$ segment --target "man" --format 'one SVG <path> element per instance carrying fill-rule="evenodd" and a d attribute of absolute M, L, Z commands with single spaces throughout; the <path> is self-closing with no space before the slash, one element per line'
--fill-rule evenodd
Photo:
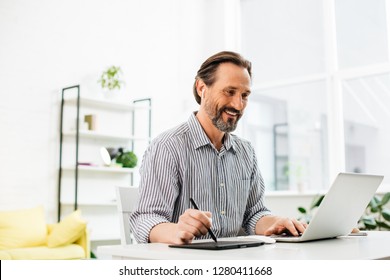
<path fill-rule="evenodd" d="M 234 130 L 247 104 L 250 93 L 251 75 L 251 63 L 235 52 L 221 52 L 212 56 L 203 63 L 197 74 L 193 90 L 195 98 L 200 106 L 198 111 L 192 114 L 187 122 L 158 136 L 151 144 L 145 153 L 141 169 L 140 199 L 136 209 L 130 217 L 130 224 L 138 243 L 159 242 L 174 244 L 190 243 L 194 238 L 210 238 L 208 231 L 210 227 L 217 237 L 225 237 L 236 236 L 242 228 L 247 234 L 255 234 L 270 235 L 288 231 L 295 236 L 304 231 L 306 226 L 297 220 L 274 216 L 264 205 L 264 184 L 258 168 L 255 152 L 250 143 L 230 133 Z M 200 210 L 191 209 L 190 197 L 196 202 Z"/>

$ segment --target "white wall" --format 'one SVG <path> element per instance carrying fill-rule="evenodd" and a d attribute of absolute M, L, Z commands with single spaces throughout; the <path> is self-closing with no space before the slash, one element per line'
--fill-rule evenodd
<path fill-rule="evenodd" d="M 309 210 L 311 204 L 315 197 L 321 194 L 318 193 L 304 194 L 295 194 L 279 192 L 271 192 L 266 194 L 265 199 L 265 203 L 267 207 L 271 210 L 273 214 L 293 218 L 298 218 L 302 216 L 298 210 L 298 207 L 303 207 L 308 210 Z"/>
<path fill-rule="evenodd" d="M 99 90 L 96 82 L 102 70 L 111 65 L 118 65 L 122 67 L 126 84 L 124 94 L 130 98 L 153 97 L 152 129 L 153 136 L 187 119 L 191 111 L 198 107 L 192 96 L 192 86 L 196 72 L 203 61 L 212 54 L 228 47 L 234 47 L 234 37 L 238 35 L 234 25 L 237 0 L 115 0 L 109 1 L 97 0 L 69 1 L 51 0 L 30 1 L 26 0 L 0 0 L 0 210 L 21 208 L 44 204 L 50 221 L 56 219 L 57 182 L 59 142 L 59 105 L 61 88 L 76 84 L 81 84 L 82 93 L 96 94 Z M 312 197 L 267 196 L 267 206 L 277 214 L 295 217 L 297 205 L 308 204 Z M 253 75 L 262 78 L 261 69 Z"/>
<path fill-rule="evenodd" d="M 126 84 L 125 91 L 131 98 L 153 97 L 153 136 L 187 119 L 191 110 L 198 108 L 192 96 L 192 84 L 197 70 L 203 60 L 215 52 L 225 49 L 224 10 L 225 1 L 221 0 L 143 0 L 131 1 L 119 0 L 105 1 L 101 0 L 69 1 L 49 0 L 34 1 L 22 0 L 1 0 L 0 5 L 0 96 L 0 209 L 16 209 L 42 204 L 46 207 L 49 220 L 55 220 L 56 215 L 59 127 L 59 104 L 61 88 L 80 83 L 82 94 L 88 91 L 93 94 L 98 90 L 96 82 L 102 70 L 111 65 L 118 65 L 122 67 Z"/>

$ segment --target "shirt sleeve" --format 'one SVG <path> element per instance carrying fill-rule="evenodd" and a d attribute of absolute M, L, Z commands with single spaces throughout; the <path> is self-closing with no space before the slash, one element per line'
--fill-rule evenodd
<path fill-rule="evenodd" d="M 138 243 L 145 243 L 149 242 L 149 235 L 152 228 L 158 224 L 171 222 L 173 214 L 174 204 L 179 192 L 177 180 L 177 169 L 172 151 L 169 146 L 157 141 L 151 144 L 146 151 L 144 155 L 140 172 L 141 177 L 139 187 L 140 197 L 136 208 L 129 218 L 131 229 Z"/>
<path fill-rule="evenodd" d="M 255 230 L 256 224 L 261 217 L 271 214 L 270 210 L 265 206 L 264 201 L 264 195 L 265 189 L 264 182 L 259 169 L 256 155 L 252 146 L 251 147 L 253 158 L 253 168 L 251 178 L 251 186 L 247 204 L 244 216 L 243 228 L 248 235 L 255 235 Z"/>

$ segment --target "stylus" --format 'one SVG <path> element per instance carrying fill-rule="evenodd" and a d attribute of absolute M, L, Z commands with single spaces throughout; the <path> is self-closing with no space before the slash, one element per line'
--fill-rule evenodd
<path fill-rule="evenodd" d="M 217 239 L 214 234 L 210 228 L 208 228 L 208 231 L 210 235 L 215 242 L 217 242 Z M 191 197 L 190 200 L 190 201 L 195 209 L 198 210 L 199 210 L 199 209 L 195 202 Z"/>

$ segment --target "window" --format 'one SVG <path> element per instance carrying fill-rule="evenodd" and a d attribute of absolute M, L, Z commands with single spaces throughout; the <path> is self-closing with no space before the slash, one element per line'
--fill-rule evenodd
<path fill-rule="evenodd" d="M 280 0 L 273 1 L 241 0 L 241 51 L 253 64 L 253 80 L 252 93 L 248 107 L 242 121 L 242 136 L 250 140 L 255 147 L 264 181 L 268 190 L 288 190 L 302 192 L 316 192 L 327 189 L 338 172 L 360 172 L 381 174 L 385 175 L 385 188 L 390 182 L 390 170 L 386 167 L 390 161 L 390 152 L 386 152 L 386 143 L 390 143 L 390 72 L 386 4 L 385 0 L 375 1 L 364 0 L 322 1 L 306 0 L 302 1 Z"/>

